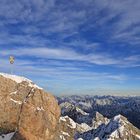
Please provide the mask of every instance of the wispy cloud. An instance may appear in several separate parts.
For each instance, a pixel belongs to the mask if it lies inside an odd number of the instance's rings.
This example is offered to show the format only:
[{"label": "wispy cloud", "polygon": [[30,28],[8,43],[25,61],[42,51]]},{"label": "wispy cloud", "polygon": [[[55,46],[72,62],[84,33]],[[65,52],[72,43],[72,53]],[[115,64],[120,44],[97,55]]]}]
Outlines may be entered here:
[{"label": "wispy cloud", "polygon": [[[14,3],[7,0],[7,1],[2,2],[0,6],[0,11],[1,23],[4,27],[6,25],[5,30],[9,23],[18,24],[16,23],[21,23],[25,26],[21,26],[20,29],[23,33],[30,35],[36,34],[40,34],[40,33],[45,35],[58,34],[61,39],[68,37],[66,36],[71,36],[71,34],[78,33],[82,30],[91,30],[95,31],[93,29],[99,28],[99,34],[108,34],[108,42],[117,42],[130,43],[130,45],[138,45],[140,42],[138,35],[140,33],[139,26],[140,19],[138,18],[140,10],[140,4],[139,0],[134,1],[130,0],[123,1],[119,0],[119,1],[98,0],[93,1],[89,0],[85,2],[81,1],[81,0],[69,2],[66,4],[62,2],[58,2],[54,0],[45,1],[43,0],[24,0],[20,1],[14,0]],[[82,25],[89,25],[86,27],[82,28]]]},{"label": "wispy cloud", "polygon": [[99,65],[111,65],[121,67],[133,67],[138,65],[139,63],[139,55],[135,55],[127,57],[121,58],[117,58],[117,60],[110,55],[103,53],[99,53],[95,52],[94,54],[92,53],[87,54],[79,53],[73,50],[74,49],[58,48],[60,49],[54,48],[49,48],[45,47],[41,48],[35,48],[29,47],[31,48],[19,48],[7,50],[2,52],[1,54],[4,56],[8,56],[12,54],[12,55],[17,56],[22,56],[35,57],[47,59],[65,60],[68,60],[79,61],[91,63]]},{"label": "wispy cloud", "polygon": [[[43,67],[41,66],[39,61],[34,62],[34,61],[23,60],[17,59],[14,65],[13,66],[15,73],[19,73],[22,75],[28,75],[46,77],[53,78],[58,80],[62,80],[66,81],[67,79],[67,77],[70,81],[77,80],[94,81],[103,80],[125,81],[127,78],[128,77],[122,74],[114,74],[103,72],[98,72],[88,71],[82,67],[77,67],[74,65],[65,64],[65,66],[64,67],[63,62],[59,62],[55,61],[48,62],[49,64],[45,67]],[[9,61],[5,59],[1,59],[0,62],[1,66],[0,67],[2,71],[10,72],[11,66],[9,63]],[[44,64],[43,62],[42,64]],[[46,66],[46,63],[45,64]]]},{"label": "wispy cloud", "polygon": [[[140,20],[139,16],[140,10],[140,0],[116,0],[109,1],[107,0],[73,0],[69,1],[49,0],[13,0],[15,1],[6,0],[1,2],[0,7],[0,67],[2,71],[8,72],[10,68],[8,60],[9,55],[14,55],[16,58],[15,69],[16,73],[21,73],[30,77],[38,77],[42,76],[43,80],[44,75],[50,80],[61,80],[60,85],[64,85],[72,83],[77,82],[77,86],[82,82],[86,83],[92,87],[93,84],[97,86],[104,84],[107,82],[111,84],[116,81],[118,82],[126,82],[129,86],[129,82],[135,80],[136,77],[139,77],[138,73],[140,66],[140,47],[139,49],[140,41]],[[127,73],[126,69],[130,69]]]},{"label": "wispy cloud", "polygon": [[4,56],[8,56],[8,55],[12,54],[16,56],[24,56],[37,57],[42,58],[55,59],[70,60],[81,61],[85,61],[96,64],[103,65],[112,64],[116,64],[117,62],[117,61],[108,57],[102,55],[96,54],[92,55],[94,54],[83,55],[85,54],[80,54],[72,50],[68,49],[59,49],[53,48],[55,49],[49,48],[21,48],[19,49],[11,50],[7,51],[3,51],[2,53]]}]

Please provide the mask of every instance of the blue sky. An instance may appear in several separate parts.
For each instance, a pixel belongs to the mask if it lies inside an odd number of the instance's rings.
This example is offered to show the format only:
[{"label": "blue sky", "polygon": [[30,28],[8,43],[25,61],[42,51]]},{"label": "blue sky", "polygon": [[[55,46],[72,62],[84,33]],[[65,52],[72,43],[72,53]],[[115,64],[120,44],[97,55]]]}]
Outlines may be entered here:
[{"label": "blue sky", "polygon": [[100,95],[104,94],[121,95],[140,95],[140,20],[139,16],[140,10],[140,0],[70,0],[72,1],[64,0],[0,0],[0,71],[10,73],[11,65],[10,67],[8,59],[10,55],[15,55],[15,63],[13,66],[14,74],[22,75],[31,79],[39,85],[56,95],[81,94],[96,94]]}]

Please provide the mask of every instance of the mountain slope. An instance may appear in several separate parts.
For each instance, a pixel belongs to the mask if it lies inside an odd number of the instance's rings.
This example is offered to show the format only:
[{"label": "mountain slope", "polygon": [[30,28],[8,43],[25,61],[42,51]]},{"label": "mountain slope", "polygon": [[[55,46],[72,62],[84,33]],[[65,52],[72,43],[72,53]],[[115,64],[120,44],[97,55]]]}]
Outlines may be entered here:
[{"label": "mountain slope", "polygon": [[93,123],[97,124],[101,124],[96,128],[93,127],[93,129],[87,132],[80,134],[77,133],[76,138],[77,139],[79,140],[80,138],[84,140],[140,140],[140,130],[132,125],[126,118],[121,115],[118,115],[113,118],[113,119],[105,121],[106,122],[99,120]]},{"label": "mountain slope", "polygon": [[[121,114],[126,117],[129,121],[130,122],[135,126],[140,129],[140,96],[125,97],[119,96],[97,96],[88,95],[84,96],[66,96],[60,97],[58,98],[59,104],[66,102],[68,102],[81,109],[85,112],[89,113],[90,118],[92,119],[95,115],[96,112],[100,112],[100,113],[108,118],[112,118],[117,115],[120,114]],[[91,119],[90,122],[91,124]]]},{"label": "mountain slope", "polygon": [[54,140],[57,125],[58,125],[60,114],[60,109],[55,98],[50,94],[45,92],[45,91],[26,78],[8,74],[0,73],[0,113],[0,139],[4,140],[2,139],[10,140],[12,136],[12,140]]},{"label": "mountain slope", "polygon": [[62,116],[66,116],[67,115],[75,121],[75,122],[80,123],[90,123],[91,119],[89,115],[89,113],[87,113],[78,107],[77,107],[72,104],[68,102],[64,102],[60,104],[61,110],[61,112]]}]

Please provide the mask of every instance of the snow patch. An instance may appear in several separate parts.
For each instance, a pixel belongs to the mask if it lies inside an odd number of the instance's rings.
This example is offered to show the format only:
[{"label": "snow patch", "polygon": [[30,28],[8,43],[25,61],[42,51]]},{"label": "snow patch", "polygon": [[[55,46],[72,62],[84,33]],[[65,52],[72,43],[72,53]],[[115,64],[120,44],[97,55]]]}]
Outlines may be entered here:
[{"label": "snow patch", "polygon": [[11,98],[9,99],[15,103],[19,104],[23,104],[22,103],[21,101],[17,101]]},{"label": "snow patch", "polygon": [[89,113],[84,112],[84,111],[77,107],[76,108],[77,112],[81,113],[83,115],[89,115]]},{"label": "snow patch", "polygon": [[12,133],[4,134],[0,135],[0,140],[12,140],[10,139],[14,136],[15,132],[10,132]]},{"label": "snow patch", "polygon": [[66,122],[66,121],[65,117],[60,117],[59,121],[63,121]]},{"label": "snow patch", "polygon": [[127,119],[125,117],[119,114],[120,115],[118,115],[114,117],[114,121],[119,121],[117,122],[125,121]]},{"label": "snow patch", "polygon": [[77,126],[80,130],[82,132],[86,132],[92,129],[92,127],[91,127],[85,123],[80,123],[82,124],[77,124]]},{"label": "snow patch", "polygon": [[66,136],[70,137],[70,136],[67,132],[61,131],[62,134]]},{"label": "snow patch", "polygon": [[76,124],[70,117],[66,116],[62,117],[60,117],[60,120],[64,121],[65,123],[67,119],[69,120],[70,124],[71,125],[68,124],[67,126],[73,129],[77,128],[76,127]]},{"label": "snow patch", "polygon": [[101,140],[97,137],[95,138],[93,139],[95,140]]},{"label": "snow patch", "polygon": [[59,136],[61,140],[66,140],[64,136],[62,135]]},{"label": "snow patch", "polygon": [[45,111],[43,107],[37,107],[36,109],[39,111]]},{"label": "snow patch", "polygon": [[70,118],[69,117],[70,125],[68,125],[70,128],[75,129],[76,127],[76,123]]},{"label": "snow patch", "polygon": [[136,135],[136,137],[140,140],[140,135]]},{"label": "snow patch", "polygon": [[10,95],[16,95],[17,93],[17,91],[13,91],[15,92],[11,92]]},{"label": "snow patch", "polygon": [[30,80],[24,77],[16,76],[17,75],[12,75],[4,73],[0,73],[0,75],[4,77],[12,80],[18,83],[20,83],[24,81],[28,82],[28,85],[31,87],[38,88],[39,89],[43,89],[41,88],[35,84]]},{"label": "snow patch", "polygon": [[116,130],[110,135],[110,139],[108,140],[112,140],[112,138],[118,138],[119,140],[119,135],[122,135],[124,130],[124,126],[122,126],[120,127]]}]

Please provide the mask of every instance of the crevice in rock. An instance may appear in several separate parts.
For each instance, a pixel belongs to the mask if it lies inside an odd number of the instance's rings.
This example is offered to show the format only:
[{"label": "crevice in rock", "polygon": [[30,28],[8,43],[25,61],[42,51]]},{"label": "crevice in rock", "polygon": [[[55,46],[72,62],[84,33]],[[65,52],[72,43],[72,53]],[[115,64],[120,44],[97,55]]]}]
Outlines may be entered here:
[{"label": "crevice in rock", "polygon": [[17,121],[17,125],[14,136],[13,137],[17,134],[18,131],[20,126],[21,116],[25,102],[26,104],[29,98],[33,93],[34,96],[35,88],[31,88],[27,95],[23,100],[20,108]]}]

